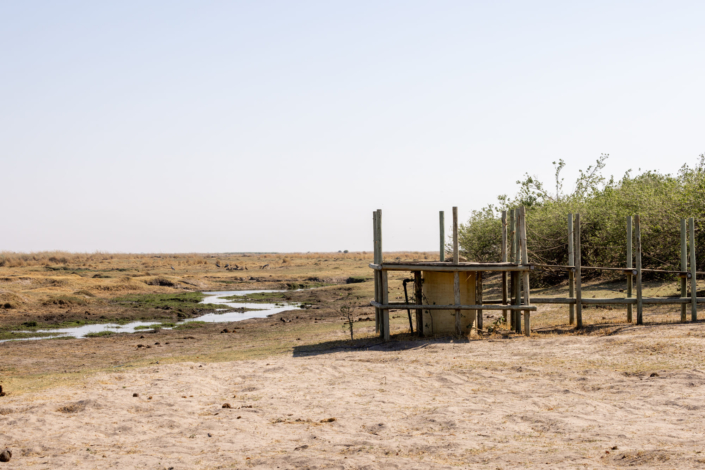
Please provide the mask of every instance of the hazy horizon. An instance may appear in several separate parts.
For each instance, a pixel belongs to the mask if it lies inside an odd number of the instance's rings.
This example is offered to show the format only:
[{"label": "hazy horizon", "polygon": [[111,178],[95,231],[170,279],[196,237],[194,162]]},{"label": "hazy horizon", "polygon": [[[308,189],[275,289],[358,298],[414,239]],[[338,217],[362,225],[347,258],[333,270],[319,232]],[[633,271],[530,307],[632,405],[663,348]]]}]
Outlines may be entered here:
[{"label": "hazy horizon", "polygon": [[459,206],[461,221],[502,194],[512,195],[525,172],[551,183],[554,161],[564,158],[566,184],[603,153],[610,153],[605,174],[621,177],[627,169],[674,173],[684,164],[694,165],[705,150],[703,139],[705,3],[692,1],[656,2],[404,2],[115,2],[70,1],[57,3],[17,2],[0,4],[0,77],[0,165],[5,197],[0,235],[0,251],[47,251],[147,253],[303,252],[372,251],[372,210],[383,208],[384,251],[437,251],[439,210],[445,210],[448,227],[452,206]]}]

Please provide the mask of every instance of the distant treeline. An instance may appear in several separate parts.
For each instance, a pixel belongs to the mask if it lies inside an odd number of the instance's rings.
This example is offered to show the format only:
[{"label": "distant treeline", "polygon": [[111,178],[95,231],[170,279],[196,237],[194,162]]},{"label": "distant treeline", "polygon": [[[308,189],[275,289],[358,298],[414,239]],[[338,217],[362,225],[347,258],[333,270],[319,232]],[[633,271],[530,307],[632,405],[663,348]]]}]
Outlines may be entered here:
[{"label": "distant treeline", "polygon": [[[469,260],[494,262],[500,260],[501,246],[501,211],[526,206],[528,247],[530,262],[563,266],[568,263],[567,215],[580,213],[581,219],[582,265],[588,266],[624,267],[626,262],[626,216],[640,214],[641,220],[643,267],[680,270],[680,218],[695,217],[697,270],[705,270],[705,232],[700,230],[705,219],[705,155],[701,155],[696,167],[683,166],[676,175],[662,174],[656,171],[650,171],[634,176],[629,171],[619,180],[604,177],[602,173],[608,156],[603,154],[594,165],[580,171],[573,192],[564,193],[561,172],[566,164],[561,160],[555,163],[555,189],[550,190],[541,182],[527,174],[523,181],[518,181],[520,188],[515,198],[500,196],[497,204],[473,212],[471,218],[459,228],[459,240],[463,253]],[[545,271],[537,274],[537,279],[547,284],[558,282],[565,277],[565,273]],[[599,275],[593,271],[585,274]]]}]

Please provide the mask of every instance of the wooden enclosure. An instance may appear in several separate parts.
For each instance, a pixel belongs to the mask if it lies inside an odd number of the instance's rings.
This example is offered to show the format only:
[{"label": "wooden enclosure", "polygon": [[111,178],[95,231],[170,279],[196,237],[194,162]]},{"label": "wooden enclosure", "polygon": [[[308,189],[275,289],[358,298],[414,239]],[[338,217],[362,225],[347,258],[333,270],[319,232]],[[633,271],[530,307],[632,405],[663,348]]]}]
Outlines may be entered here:
[{"label": "wooden enclosure", "polygon": [[[389,311],[403,309],[415,311],[417,335],[443,334],[468,335],[474,330],[483,329],[483,310],[502,310],[510,325],[518,332],[522,331],[521,313],[524,317],[524,334],[531,335],[530,313],[537,308],[531,305],[529,291],[529,274],[528,255],[526,247],[525,213],[523,209],[516,213],[515,248],[512,262],[485,263],[459,262],[457,207],[453,207],[453,261],[413,262],[384,262],[382,247],[382,210],[376,210],[373,215],[374,263],[369,266],[374,270],[375,298],[371,303],[375,308],[376,331],[386,340],[390,339],[389,320]],[[389,303],[388,271],[408,271],[412,273],[415,287],[414,303]],[[504,281],[502,305],[482,304],[482,277],[484,272],[502,272]],[[435,300],[448,299],[450,291],[454,302],[445,304],[434,304],[429,302],[429,297]],[[443,237],[443,212],[441,212],[441,259],[444,259],[445,249]],[[452,312],[452,331],[448,326],[448,312]],[[423,288],[424,274],[429,281],[428,287]],[[511,282],[511,289],[507,289],[508,275]],[[466,299],[474,303],[462,303]],[[473,289],[474,293],[467,290]]]},{"label": "wooden enclosure", "polygon": [[[375,308],[376,331],[386,340],[390,339],[389,310],[408,310],[411,331],[422,336],[441,334],[468,335],[483,329],[483,310],[502,310],[505,324],[515,332],[531,336],[531,313],[537,310],[536,304],[569,304],[568,323],[579,329],[583,327],[583,305],[626,305],[626,322],[633,323],[633,310],[636,305],[636,325],[643,325],[643,305],[681,305],[680,321],[686,322],[689,305],[691,321],[697,321],[697,304],[705,302],[705,297],[697,297],[696,274],[705,274],[696,271],[694,219],[681,219],[681,271],[642,269],[641,221],[639,215],[626,218],[627,244],[627,256],[624,267],[582,266],[580,228],[580,214],[568,214],[566,239],[569,265],[529,264],[526,233],[526,213],[524,207],[502,212],[501,261],[494,263],[460,262],[458,240],[458,222],[457,207],[453,207],[453,260],[445,260],[444,212],[440,211],[440,261],[384,262],[382,247],[382,210],[373,211],[374,262],[369,266],[374,270],[375,296],[371,303]],[[582,293],[582,270],[621,271],[626,277],[626,296],[617,298],[583,298]],[[532,298],[530,292],[530,272],[537,269],[563,270],[568,272],[568,298]],[[680,297],[643,298],[642,274],[647,272],[675,274],[680,277]],[[414,282],[414,297],[403,303],[389,303],[388,271],[409,271],[414,277],[403,282]],[[502,276],[502,300],[483,302],[483,273],[498,273]],[[413,331],[412,309],[415,313],[417,331]],[[690,296],[688,292],[688,280],[690,280]]]}]

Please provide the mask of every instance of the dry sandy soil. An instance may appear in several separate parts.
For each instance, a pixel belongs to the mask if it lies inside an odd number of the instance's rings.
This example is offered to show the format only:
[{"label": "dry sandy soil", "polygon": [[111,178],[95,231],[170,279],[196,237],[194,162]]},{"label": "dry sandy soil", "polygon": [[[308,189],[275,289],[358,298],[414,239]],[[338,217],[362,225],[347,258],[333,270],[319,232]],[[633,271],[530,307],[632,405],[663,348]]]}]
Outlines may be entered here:
[{"label": "dry sandy soil", "polygon": [[[705,467],[705,352],[705,322],[680,324],[678,307],[647,308],[644,327],[626,324],[624,308],[585,308],[585,330],[577,331],[568,324],[565,306],[545,306],[532,318],[535,333],[529,339],[498,328],[475,339],[417,338],[409,335],[405,311],[392,314],[392,341],[385,344],[375,337],[371,310],[372,282],[345,284],[345,276],[370,276],[367,256],[327,254],[173,258],[150,256],[131,258],[101,254],[69,259],[62,270],[50,269],[37,259],[20,266],[0,267],[0,290],[12,305],[0,311],[0,331],[10,336],[12,327],[30,319],[49,325],[72,318],[86,321],[142,316],[158,318],[164,311],[129,311],[112,300],[124,294],[174,293],[200,289],[230,290],[285,287],[292,283],[325,283],[317,289],[282,293],[283,299],[310,303],[312,307],[230,324],[206,324],[186,331],[168,330],[85,339],[13,341],[0,344],[0,383],[8,394],[0,399],[0,451],[8,446],[14,456],[0,470],[43,468],[142,468],[147,469],[298,468],[581,468],[624,467],[681,469]],[[358,303],[355,341],[350,341],[337,307],[349,302]],[[586,282],[585,297],[613,296],[622,283]],[[647,295],[675,295],[676,283],[649,284]],[[217,262],[249,263],[251,276],[215,267]],[[391,298],[402,300],[401,276],[390,279]],[[565,295],[565,286],[536,290],[535,296]],[[53,299],[69,296],[85,300],[82,306],[53,303]],[[168,278],[173,286],[150,285],[153,278]],[[498,293],[497,286],[487,281],[488,298]],[[484,323],[494,325],[496,314]]]},{"label": "dry sandy soil", "polygon": [[291,355],[237,362],[158,364],[121,372],[96,374],[75,385],[4,398],[0,407],[0,441],[15,451],[13,459],[1,469],[62,468],[90,469],[99,468],[191,469],[230,468],[370,468],[593,468],[634,466],[641,468],[703,468],[705,464],[705,404],[705,367],[702,354],[705,324],[626,327],[615,335],[489,339],[466,342],[440,341],[396,341],[386,344],[371,344],[364,350],[294,351]]}]

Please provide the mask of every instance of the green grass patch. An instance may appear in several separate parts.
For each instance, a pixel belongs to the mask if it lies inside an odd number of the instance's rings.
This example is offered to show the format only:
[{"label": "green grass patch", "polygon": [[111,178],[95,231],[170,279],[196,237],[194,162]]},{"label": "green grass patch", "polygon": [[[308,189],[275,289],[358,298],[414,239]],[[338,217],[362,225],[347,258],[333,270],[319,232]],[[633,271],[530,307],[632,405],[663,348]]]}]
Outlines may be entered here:
[{"label": "green grass patch", "polygon": [[237,295],[218,297],[233,303],[254,303],[258,302],[267,303],[274,303],[278,301],[285,301],[284,292],[261,292],[259,293],[255,293],[244,295]]},{"label": "green grass patch", "polygon": [[113,331],[109,331],[104,331],[86,334],[85,337],[91,338],[98,337],[112,336],[114,333]]},{"label": "green grass patch", "polygon": [[56,333],[22,332],[7,331],[5,332],[0,332],[0,340],[15,340],[33,338],[48,338],[56,335]]},{"label": "green grass patch", "polygon": [[131,308],[175,310],[192,309],[196,308],[205,310],[209,309],[228,308],[224,306],[213,304],[200,304],[205,295],[199,292],[187,292],[189,293],[169,294],[137,294],[120,297],[113,299],[114,303]]},{"label": "green grass patch", "polygon": [[299,290],[317,288],[330,286],[335,284],[327,283],[316,282],[312,283],[287,283],[287,290]]},{"label": "green grass patch", "polygon": [[173,329],[176,330],[183,330],[194,329],[203,327],[207,325],[207,322],[201,321],[193,321],[191,322],[185,322],[175,326]]},{"label": "green grass patch", "polygon": [[162,326],[162,324],[155,324],[151,325],[143,325],[137,326],[133,329],[136,331],[141,330],[147,330],[161,328]]},{"label": "green grass patch", "polygon": [[110,323],[121,324],[119,325],[130,323],[134,321],[134,319],[123,318],[121,319],[113,318],[115,319],[102,319],[94,321],[77,320],[73,321],[65,321],[58,323],[42,323],[35,321],[31,321],[23,323],[20,325],[0,327],[0,333],[10,332],[14,329],[20,328],[24,330],[28,330],[33,331],[39,329],[57,329],[70,328],[93,324],[101,324]]}]

